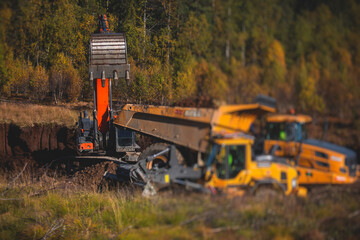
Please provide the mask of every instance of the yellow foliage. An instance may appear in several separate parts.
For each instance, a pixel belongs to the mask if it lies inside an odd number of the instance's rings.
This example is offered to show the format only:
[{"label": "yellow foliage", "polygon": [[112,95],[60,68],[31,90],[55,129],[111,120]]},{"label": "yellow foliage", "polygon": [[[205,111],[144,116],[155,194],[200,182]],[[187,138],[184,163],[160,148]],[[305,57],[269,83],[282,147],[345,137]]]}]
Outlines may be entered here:
[{"label": "yellow foliage", "polygon": [[12,13],[11,9],[5,6],[6,7],[1,8],[0,10],[0,14],[1,18],[0,19],[0,42],[4,42],[5,44],[7,34],[6,33],[7,28],[11,23],[11,19]]},{"label": "yellow foliage", "polygon": [[302,107],[305,111],[316,111],[321,112],[323,111],[325,106],[322,98],[317,94],[316,89],[316,83],[315,79],[311,76],[308,76],[302,83],[302,87],[299,96],[299,101]]},{"label": "yellow foliage", "polygon": [[110,30],[111,31],[115,31],[115,29],[117,29],[119,21],[117,16],[113,14],[108,13],[106,14],[108,22],[108,23]]},{"label": "yellow foliage", "polygon": [[81,89],[81,80],[77,70],[74,67],[70,58],[66,56],[62,53],[58,54],[52,67],[50,73],[50,87],[54,97],[55,101],[64,97],[68,100],[73,101],[77,98],[80,93]]},{"label": "yellow foliage", "polygon": [[194,71],[196,84],[197,84],[197,92],[198,96],[208,96],[215,99],[222,100],[226,99],[226,92],[228,91],[227,76],[221,70],[221,69],[216,66],[212,65],[205,60],[201,60],[196,66]]},{"label": "yellow foliage", "polygon": [[30,78],[30,88],[34,96],[32,97],[39,99],[39,100],[43,99],[48,91],[49,85],[49,77],[45,69],[45,68],[40,65],[38,65],[34,70]]},{"label": "yellow foliage", "polygon": [[177,76],[174,81],[174,86],[175,90],[174,92],[175,96],[175,100],[179,100],[182,98],[188,98],[194,95],[196,88],[195,78],[194,67],[196,63],[194,59],[191,59],[184,67],[183,71],[179,72]]},{"label": "yellow foliage", "polygon": [[5,91],[6,89],[10,94],[10,91],[14,92],[17,94],[21,93],[25,93],[29,90],[30,82],[30,76],[31,76],[33,72],[33,68],[30,62],[25,63],[25,62],[18,59],[13,59],[13,57],[9,56],[6,63],[7,76],[9,81],[7,83],[5,87]]},{"label": "yellow foliage", "polygon": [[257,65],[242,66],[242,63],[233,58],[231,61],[231,76],[229,80],[228,103],[247,103],[252,101],[259,93],[267,94],[268,90],[264,87],[260,87],[260,82],[262,71]]},{"label": "yellow foliage", "polygon": [[203,14],[197,17],[192,13],[190,13],[189,20],[185,23],[184,30],[179,40],[180,41],[180,45],[186,49],[190,49],[196,56],[201,57],[206,56],[209,52],[210,45],[213,37],[210,30],[209,24],[205,15]]},{"label": "yellow foliage", "polygon": [[339,57],[338,61],[346,66],[346,67],[351,68],[352,68],[353,64],[352,63],[352,59],[351,55],[347,49],[343,48],[342,49],[341,47],[337,49],[338,59]]},{"label": "yellow foliage", "polygon": [[285,56],[283,48],[280,42],[276,40],[274,40],[270,45],[265,56],[264,65],[264,82],[268,86],[272,87],[276,87],[278,83],[284,82],[285,78],[286,70]]},{"label": "yellow foliage", "polygon": [[84,37],[79,31],[76,36],[76,43],[77,47],[75,48],[70,49],[70,53],[76,61],[74,62],[77,63],[81,63],[86,62],[86,51],[85,47],[82,43],[82,41]]},{"label": "yellow foliage", "polygon": [[267,53],[265,61],[265,65],[269,66],[273,62],[274,62],[278,63],[281,67],[286,68],[285,58],[285,54],[283,48],[281,44],[278,40],[274,40],[269,47]]}]

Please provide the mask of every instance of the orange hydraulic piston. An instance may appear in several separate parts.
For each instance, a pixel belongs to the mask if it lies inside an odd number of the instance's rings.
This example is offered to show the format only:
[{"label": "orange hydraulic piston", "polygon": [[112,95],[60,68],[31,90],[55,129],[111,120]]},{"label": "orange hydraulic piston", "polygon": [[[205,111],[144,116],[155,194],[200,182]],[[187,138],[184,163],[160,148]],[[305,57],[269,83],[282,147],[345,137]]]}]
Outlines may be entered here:
[{"label": "orange hydraulic piston", "polygon": [[101,79],[97,79],[96,82],[96,96],[97,112],[97,116],[98,128],[100,132],[105,133],[108,131],[109,127],[109,80],[105,78],[105,85],[106,86],[102,87]]}]

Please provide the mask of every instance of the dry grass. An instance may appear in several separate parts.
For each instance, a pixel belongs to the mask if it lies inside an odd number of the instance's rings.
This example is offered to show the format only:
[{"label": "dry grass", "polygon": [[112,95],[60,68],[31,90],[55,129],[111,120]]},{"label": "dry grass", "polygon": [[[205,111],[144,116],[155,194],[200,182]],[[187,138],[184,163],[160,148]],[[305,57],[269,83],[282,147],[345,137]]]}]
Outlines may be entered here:
[{"label": "dry grass", "polygon": [[0,123],[13,123],[18,125],[22,127],[27,126],[32,126],[35,124],[54,124],[65,125],[70,127],[75,125],[78,117],[78,112],[65,107],[53,106],[49,106],[21,103],[23,104],[8,103],[4,103],[0,102]]},{"label": "dry grass", "polygon": [[[357,239],[360,229],[360,204],[358,200],[359,192],[345,191],[330,187],[321,192],[312,194],[306,199],[299,199],[292,197],[276,197],[266,200],[253,197],[247,197],[232,199],[220,196],[213,196],[198,194],[164,192],[153,198],[143,198],[140,191],[133,189],[124,189],[100,192],[86,190],[79,188],[69,188],[71,180],[54,180],[43,178],[37,182],[30,181],[31,176],[23,174],[9,190],[2,194],[8,186],[9,181],[19,174],[15,174],[7,179],[0,175],[0,194],[2,198],[14,198],[21,199],[12,201],[0,200],[0,239]],[[39,192],[43,194],[33,195]]]}]

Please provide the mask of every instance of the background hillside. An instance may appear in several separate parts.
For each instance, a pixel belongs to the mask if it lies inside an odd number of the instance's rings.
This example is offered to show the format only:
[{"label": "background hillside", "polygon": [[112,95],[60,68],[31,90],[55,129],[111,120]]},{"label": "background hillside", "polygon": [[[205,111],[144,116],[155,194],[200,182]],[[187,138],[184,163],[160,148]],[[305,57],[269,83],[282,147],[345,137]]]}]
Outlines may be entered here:
[{"label": "background hillside", "polygon": [[91,94],[87,85],[88,48],[90,35],[97,30],[97,15],[106,12],[112,31],[126,33],[129,58],[132,69],[132,82],[128,87],[123,81],[118,85],[116,96],[122,101],[161,104],[171,104],[187,99],[211,98],[230,103],[248,102],[259,93],[269,94],[276,98],[282,111],[294,106],[298,111],[314,114],[325,114],[348,119],[358,119],[360,102],[360,2],[354,0],[344,1],[278,0],[260,1],[230,0],[226,1],[210,0],[68,0],[1,0],[0,5],[0,89],[2,97],[16,96],[45,101],[73,101],[86,98]]}]

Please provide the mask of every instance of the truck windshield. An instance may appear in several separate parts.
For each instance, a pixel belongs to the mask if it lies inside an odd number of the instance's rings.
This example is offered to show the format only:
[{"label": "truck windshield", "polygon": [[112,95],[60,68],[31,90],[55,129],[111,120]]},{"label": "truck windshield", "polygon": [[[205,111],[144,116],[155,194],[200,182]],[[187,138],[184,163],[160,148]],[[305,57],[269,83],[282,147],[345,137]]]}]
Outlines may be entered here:
[{"label": "truck windshield", "polygon": [[284,140],[285,142],[286,138],[287,138],[285,129],[286,129],[285,123],[281,123],[275,122],[277,123],[269,122],[266,126],[266,139],[271,140]]},{"label": "truck windshield", "polygon": [[227,145],[223,146],[219,146],[218,151],[216,158],[216,167],[217,177],[221,179],[228,179],[235,178],[239,173],[239,172],[245,168],[246,150],[245,145]]},{"label": "truck windshield", "polygon": [[289,123],[281,122],[280,123],[276,122],[268,122],[266,126],[266,139],[268,140],[272,140],[293,141],[301,141],[303,138],[306,139],[306,130],[305,125],[300,123],[294,122]]}]

